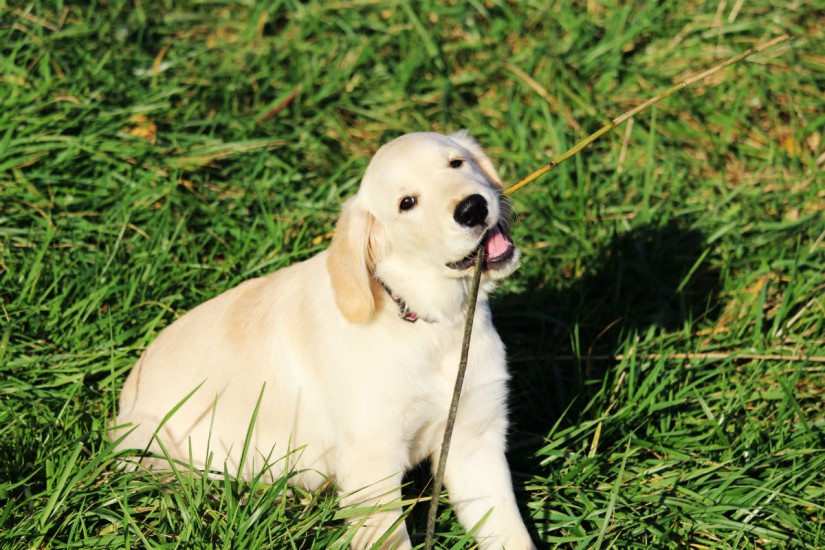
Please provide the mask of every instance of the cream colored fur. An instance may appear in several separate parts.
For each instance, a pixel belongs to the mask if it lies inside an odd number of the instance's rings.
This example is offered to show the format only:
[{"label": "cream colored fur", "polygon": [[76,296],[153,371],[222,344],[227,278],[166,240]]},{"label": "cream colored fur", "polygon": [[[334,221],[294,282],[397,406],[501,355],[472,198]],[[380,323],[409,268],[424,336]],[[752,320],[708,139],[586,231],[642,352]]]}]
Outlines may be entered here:
[{"label": "cream colored fur", "polygon": [[[499,196],[500,182],[490,160],[467,133],[445,136],[433,133],[406,134],[382,147],[371,161],[358,193],[345,203],[330,248],[306,261],[242,284],[197,307],[167,327],[144,353],[124,383],[114,437],[124,437],[118,447],[161,452],[160,441],[173,459],[189,462],[190,452],[196,466],[249,477],[267,468],[267,476],[276,477],[288,469],[298,472],[291,482],[313,490],[332,478],[341,492],[343,505],[368,506],[400,502],[403,473],[427,457],[437,459],[458,363],[472,267],[461,271],[447,267],[476,248],[485,231],[509,215]],[[518,251],[510,261],[485,273],[476,313],[468,368],[444,481],[459,519],[484,548],[533,548],[517,508],[505,455],[507,374],[504,347],[492,324],[487,298],[496,280],[517,269]],[[390,506],[353,522],[355,548],[371,547],[401,517],[401,506]],[[456,205],[472,193],[485,197],[489,210],[483,227],[464,227],[453,218]],[[434,322],[409,323],[399,317],[399,309],[378,282],[379,278],[417,314]],[[382,547],[410,548],[408,534],[401,521]],[[260,406],[245,464],[239,464],[251,417],[260,397]],[[414,195],[418,203],[410,210],[398,209],[401,198]],[[192,394],[158,431],[160,421],[194,389]],[[143,463],[162,468],[165,462],[144,459]],[[455,158],[465,161],[457,169],[449,165]]]}]

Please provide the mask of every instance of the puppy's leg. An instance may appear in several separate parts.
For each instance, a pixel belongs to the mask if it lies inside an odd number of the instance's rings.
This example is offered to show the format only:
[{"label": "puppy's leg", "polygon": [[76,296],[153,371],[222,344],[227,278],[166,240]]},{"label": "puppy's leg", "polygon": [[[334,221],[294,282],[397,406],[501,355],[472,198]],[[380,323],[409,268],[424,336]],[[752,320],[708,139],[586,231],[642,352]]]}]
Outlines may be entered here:
[{"label": "puppy's leg", "polygon": [[387,533],[388,537],[378,548],[406,550],[412,547],[402,516],[401,501],[402,497],[401,488],[403,468],[399,463],[393,473],[386,473],[381,477],[383,472],[392,472],[393,468],[388,466],[393,460],[382,460],[377,458],[380,453],[370,455],[375,449],[364,452],[369,446],[363,445],[361,454],[352,453],[352,459],[345,458],[340,461],[337,479],[342,493],[341,506],[369,510],[365,515],[358,515],[347,520],[357,529],[351,545],[357,550],[371,548]]},{"label": "puppy's leg", "polygon": [[453,437],[445,471],[445,484],[450,496],[450,501],[461,523],[468,531],[475,528],[474,537],[483,549],[497,549],[518,550],[535,548],[521,518],[514,496],[510,472],[504,453],[504,437],[491,430],[480,435],[474,431],[460,429],[457,424]]}]

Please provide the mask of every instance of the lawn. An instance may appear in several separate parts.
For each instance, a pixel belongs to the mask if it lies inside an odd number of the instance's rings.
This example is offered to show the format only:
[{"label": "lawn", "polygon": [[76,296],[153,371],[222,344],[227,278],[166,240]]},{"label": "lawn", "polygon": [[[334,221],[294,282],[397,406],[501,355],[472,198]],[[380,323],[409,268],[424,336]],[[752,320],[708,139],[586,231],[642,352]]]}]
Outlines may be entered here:
[{"label": "lawn", "polygon": [[[676,2],[404,1],[375,0],[240,2],[8,2],[0,0],[0,548],[318,548],[344,545],[347,536],[333,492],[286,494],[285,480],[271,485],[190,475],[158,477],[119,472],[105,430],[127,371],[157,333],[185,311],[240,282],[306,258],[326,247],[342,200],[354,193],[370,156],[383,142],[408,131],[471,129],[510,183],[532,171],[609,120],[697,71],[786,32],[793,39],[681,92],[609,134],[539,181],[514,195],[514,238],[523,251],[522,268],[499,287],[492,304],[496,323],[509,351],[512,374],[510,460],[522,512],[540,548],[825,548],[825,79],[825,14],[821,1]],[[444,504],[436,530],[439,548],[469,548],[473,545]],[[426,503],[410,506],[408,523],[415,543],[423,543]],[[406,490],[411,499],[425,491],[426,475],[417,471]]]}]

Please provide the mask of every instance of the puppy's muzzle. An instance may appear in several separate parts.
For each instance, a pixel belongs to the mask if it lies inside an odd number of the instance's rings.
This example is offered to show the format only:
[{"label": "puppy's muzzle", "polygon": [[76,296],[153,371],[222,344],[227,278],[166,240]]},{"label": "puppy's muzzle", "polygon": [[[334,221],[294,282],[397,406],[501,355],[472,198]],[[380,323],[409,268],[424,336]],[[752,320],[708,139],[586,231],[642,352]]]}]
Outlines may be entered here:
[{"label": "puppy's muzzle", "polygon": [[516,251],[513,243],[505,229],[501,224],[496,224],[491,227],[487,228],[487,218],[489,211],[487,200],[479,194],[473,194],[460,201],[454,210],[453,217],[458,224],[468,228],[482,227],[485,231],[479,243],[463,258],[459,261],[448,263],[447,266],[456,270],[465,270],[475,265],[477,258],[478,245],[484,245],[486,254],[484,265],[485,270],[504,268],[508,265],[515,255]]}]

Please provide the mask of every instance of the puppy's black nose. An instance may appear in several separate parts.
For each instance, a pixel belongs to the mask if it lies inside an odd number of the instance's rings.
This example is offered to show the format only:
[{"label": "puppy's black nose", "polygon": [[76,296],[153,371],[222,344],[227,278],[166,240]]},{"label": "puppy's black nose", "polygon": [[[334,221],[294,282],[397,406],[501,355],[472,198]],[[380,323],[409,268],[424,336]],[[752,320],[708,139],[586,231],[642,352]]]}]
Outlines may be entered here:
[{"label": "puppy's black nose", "polygon": [[454,220],[461,225],[468,227],[472,227],[484,224],[488,213],[487,202],[480,194],[474,194],[467,197],[458,204],[454,211]]}]

